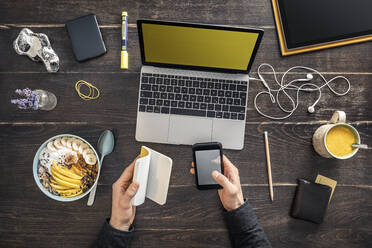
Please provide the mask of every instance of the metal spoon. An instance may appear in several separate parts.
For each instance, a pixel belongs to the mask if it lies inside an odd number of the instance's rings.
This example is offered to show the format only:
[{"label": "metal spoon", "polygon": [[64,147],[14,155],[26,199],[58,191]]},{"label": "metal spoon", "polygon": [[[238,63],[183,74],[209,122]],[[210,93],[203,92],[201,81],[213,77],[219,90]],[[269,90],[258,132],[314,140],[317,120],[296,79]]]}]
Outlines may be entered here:
[{"label": "metal spoon", "polygon": [[[113,133],[109,130],[105,130],[101,135],[99,138],[97,146],[98,148],[99,153],[101,153],[101,158],[100,163],[102,168],[102,166],[103,158],[112,152],[114,148],[114,138]],[[92,206],[94,202],[96,189],[98,184],[98,181],[97,183],[92,189],[89,195],[89,200],[88,198],[87,206]]]},{"label": "metal spoon", "polygon": [[368,146],[369,145],[363,144],[352,144],[352,147],[356,148],[365,149],[369,149]]}]

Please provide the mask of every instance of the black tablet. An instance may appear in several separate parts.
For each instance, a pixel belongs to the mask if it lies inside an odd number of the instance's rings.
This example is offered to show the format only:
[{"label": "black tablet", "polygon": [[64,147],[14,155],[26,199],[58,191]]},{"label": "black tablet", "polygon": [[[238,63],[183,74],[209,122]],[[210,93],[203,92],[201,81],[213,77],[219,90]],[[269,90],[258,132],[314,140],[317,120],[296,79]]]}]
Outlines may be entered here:
[{"label": "black tablet", "polygon": [[[372,1],[368,0],[281,0],[272,0],[274,11],[275,18],[277,23],[278,33],[282,32],[283,38],[283,44],[280,45],[288,51],[299,49],[305,49],[311,47],[315,47],[318,49],[326,48],[332,46],[344,45],[364,41],[366,37],[371,38],[372,32]],[[346,42],[351,40],[354,42]]]}]

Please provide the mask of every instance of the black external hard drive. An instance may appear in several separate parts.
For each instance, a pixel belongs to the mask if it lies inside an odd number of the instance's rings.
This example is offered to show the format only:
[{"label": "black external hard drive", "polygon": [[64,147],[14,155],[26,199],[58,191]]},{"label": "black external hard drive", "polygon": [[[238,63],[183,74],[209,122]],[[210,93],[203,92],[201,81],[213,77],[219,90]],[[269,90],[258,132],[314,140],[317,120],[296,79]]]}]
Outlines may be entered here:
[{"label": "black external hard drive", "polygon": [[88,14],[90,15],[83,16],[68,22],[66,25],[67,31],[71,40],[74,54],[77,61],[81,62],[104,54],[106,50],[98,24],[97,19],[95,14]]}]

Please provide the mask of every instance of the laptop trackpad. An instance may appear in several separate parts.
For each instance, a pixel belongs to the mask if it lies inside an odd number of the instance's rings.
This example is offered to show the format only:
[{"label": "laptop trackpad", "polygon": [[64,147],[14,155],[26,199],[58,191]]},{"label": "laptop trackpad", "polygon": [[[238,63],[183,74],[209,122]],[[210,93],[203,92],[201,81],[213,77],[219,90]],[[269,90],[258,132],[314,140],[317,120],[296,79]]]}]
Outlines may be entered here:
[{"label": "laptop trackpad", "polygon": [[154,142],[162,143],[166,143],[168,138],[168,133],[169,115],[156,114],[144,112],[138,112],[137,116],[136,139],[137,141]]},{"label": "laptop trackpad", "polygon": [[204,118],[171,115],[170,118],[169,129],[168,142],[174,144],[187,144],[191,145],[200,142],[210,142],[212,135],[212,120]]}]

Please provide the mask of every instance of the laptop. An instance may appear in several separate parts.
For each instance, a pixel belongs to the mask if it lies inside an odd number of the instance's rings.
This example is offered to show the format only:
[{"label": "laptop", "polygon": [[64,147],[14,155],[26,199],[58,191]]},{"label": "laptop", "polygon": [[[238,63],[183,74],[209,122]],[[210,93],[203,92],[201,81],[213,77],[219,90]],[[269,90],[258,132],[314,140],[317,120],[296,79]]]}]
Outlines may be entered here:
[{"label": "laptop", "polygon": [[136,129],[136,141],[184,145],[191,145],[196,143],[213,141],[220,142],[224,149],[242,150],[244,145],[247,99],[249,84],[249,78],[248,73],[251,67],[263,35],[264,30],[200,24],[146,20],[138,20],[137,23],[142,62]]}]

